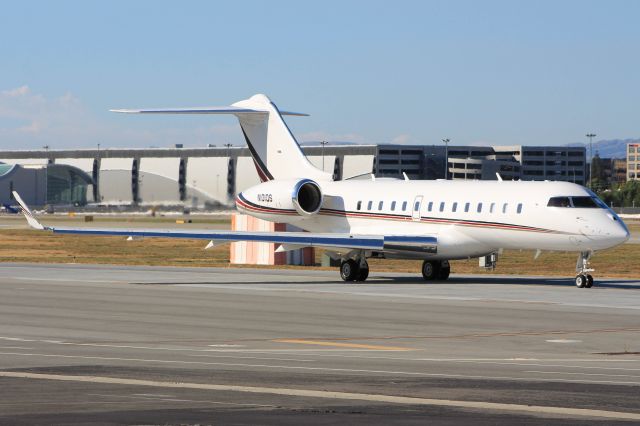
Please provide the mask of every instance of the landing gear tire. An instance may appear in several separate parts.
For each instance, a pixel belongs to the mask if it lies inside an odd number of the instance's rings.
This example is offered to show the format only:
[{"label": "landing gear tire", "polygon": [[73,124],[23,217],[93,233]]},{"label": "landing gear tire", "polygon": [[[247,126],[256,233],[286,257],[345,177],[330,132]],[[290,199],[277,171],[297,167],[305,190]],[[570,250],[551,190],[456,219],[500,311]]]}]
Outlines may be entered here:
[{"label": "landing gear tire", "polygon": [[587,284],[588,281],[587,276],[580,274],[581,275],[577,275],[575,279],[576,286],[579,288],[585,288]]},{"label": "landing gear tire", "polygon": [[449,262],[445,260],[446,261],[442,261],[438,275],[438,279],[441,280],[446,280],[449,278],[450,272],[450,266]]},{"label": "landing gear tire", "polygon": [[428,261],[424,260],[422,267],[422,274],[424,279],[428,281],[434,280],[439,277],[440,271],[440,262],[432,261]]},{"label": "landing gear tire", "polygon": [[360,266],[358,275],[356,279],[356,281],[362,282],[366,280],[368,278],[369,272],[369,268],[367,263],[366,267],[364,267]]},{"label": "landing gear tire", "polygon": [[593,285],[594,281],[593,277],[589,274],[587,276],[586,274],[587,281],[585,287],[587,288],[591,288]]},{"label": "landing gear tire", "polygon": [[354,281],[359,275],[360,269],[356,261],[350,259],[342,262],[340,268],[340,272],[341,278],[345,281]]}]

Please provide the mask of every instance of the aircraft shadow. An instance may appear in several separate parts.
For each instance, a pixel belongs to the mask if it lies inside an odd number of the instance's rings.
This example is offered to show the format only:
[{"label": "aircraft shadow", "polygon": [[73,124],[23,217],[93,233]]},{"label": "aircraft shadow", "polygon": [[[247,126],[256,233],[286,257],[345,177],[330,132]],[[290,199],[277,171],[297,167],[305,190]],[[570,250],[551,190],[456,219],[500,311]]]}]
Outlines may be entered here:
[{"label": "aircraft shadow", "polygon": [[[261,282],[233,281],[186,281],[164,282],[129,282],[133,285],[169,285],[178,286],[183,285],[187,286],[200,285],[281,285],[294,284],[298,286],[302,285],[312,287],[335,284],[341,284],[355,288],[367,286],[384,285],[423,285],[427,286],[460,284],[465,285],[514,285],[575,287],[573,277],[561,278],[548,278],[540,277],[536,278],[511,276],[491,276],[457,277],[453,275],[446,281],[438,281],[426,282],[421,276],[411,277],[380,277],[372,276],[365,282],[353,282],[345,283],[338,278],[334,280],[312,281],[301,281],[289,280]],[[640,280],[610,279],[598,279],[596,276],[594,288],[624,289],[633,290],[640,289]]]}]

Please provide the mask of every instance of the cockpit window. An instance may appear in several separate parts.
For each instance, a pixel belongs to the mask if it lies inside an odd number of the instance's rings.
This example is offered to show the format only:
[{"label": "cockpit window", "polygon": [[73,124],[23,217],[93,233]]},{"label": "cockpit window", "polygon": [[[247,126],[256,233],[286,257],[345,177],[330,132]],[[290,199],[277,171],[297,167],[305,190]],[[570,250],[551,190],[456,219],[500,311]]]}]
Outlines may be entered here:
[{"label": "cockpit window", "polygon": [[609,208],[601,200],[595,196],[586,196],[564,197],[553,197],[549,199],[547,206],[550,207],[582,208]]},{"label": "cockpit window", "polygon": [[573,206],[576,208],[596,208],[601,207],[595,202],[594,198],[587,196],[583,196],[585,197],[570,197],[572,198]]},{"label": "cockpit window", "polygon": [[547,206],[550,207],[571,207],[571,203],[570,202],[569,197],[552,197],[549,201]]}]

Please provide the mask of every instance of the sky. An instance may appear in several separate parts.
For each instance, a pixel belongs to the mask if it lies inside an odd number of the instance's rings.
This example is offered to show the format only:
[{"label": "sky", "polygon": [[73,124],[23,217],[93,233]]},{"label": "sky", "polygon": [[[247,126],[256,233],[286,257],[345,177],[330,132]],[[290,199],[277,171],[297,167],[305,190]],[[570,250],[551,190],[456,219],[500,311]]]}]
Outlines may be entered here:
[{"label": "sky", "polygon": [[179,142],[188,147],[245,143],[235,119],[227,116],[130,116],[107,112],[110,108],[224,106],[257,93],[267,94],[280,108],[309,113],[311,117],[286,119],[299,141],[349,141],[359,143],[439,144],[446,137],[454,144],[531,144],[560,145],[584,141],[586,132],[597,133],[597,139],[640,138],[640,2],[636,1],[328,1],[106,1],[0,1],[0,149],[63,148],[125,147],[167,147]]}]

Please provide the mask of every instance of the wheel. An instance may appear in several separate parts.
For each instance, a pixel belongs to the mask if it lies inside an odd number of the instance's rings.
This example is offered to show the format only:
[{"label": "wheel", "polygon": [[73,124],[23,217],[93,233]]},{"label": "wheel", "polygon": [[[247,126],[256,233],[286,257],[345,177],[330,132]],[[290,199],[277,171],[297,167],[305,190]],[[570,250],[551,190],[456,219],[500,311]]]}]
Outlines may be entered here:
[{"label": "wheel", "polygon": [[438,279],[441,280],[447,280],[450,274],[450,266],[449,262],[445,260],[441,262],[440,269],[438,275]]},{"label": "wheel", "polygon": [[577,275],[575,279],[576,286],[579,288],[583,288],[586,286],[587,282],[587,277],[584,275]]},{"label": "wheel", "polygon": [[345,281],[354,281],[359,273],[359,268],[357,263],[354,260],[350,259],[342,262],[340,268],[340,272],[341,278]]},{"label": "wheel", "polygon": [[422,267],[422,275],[425,280],[434,280],[438,276],[440,268],[440,262],[428,261],[424,260]]},{"label": "wheel", "polygon": [[355,278],[356,281],[364,281],[368,278],[369,272],[369,266],[367,262],[364,259],[359,262],[357,262],[358,272]]},{"label": "wheel", "polygon": [[585,287],[587,288],[591,288],[593,285],[594,281],[593,277],[589,274],[587,276],[586,274],[586,279],[587,279]]},{"label": "wheel", "polygon": [[365,281],[368,277],[369,273],[369,269],[367,266],[366,268],[360,267],[358,275],[356,279],[356,281]]}]

